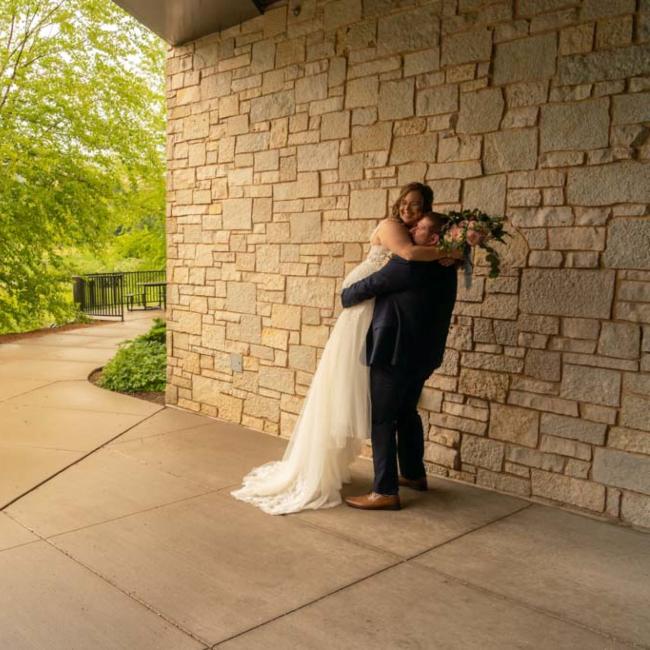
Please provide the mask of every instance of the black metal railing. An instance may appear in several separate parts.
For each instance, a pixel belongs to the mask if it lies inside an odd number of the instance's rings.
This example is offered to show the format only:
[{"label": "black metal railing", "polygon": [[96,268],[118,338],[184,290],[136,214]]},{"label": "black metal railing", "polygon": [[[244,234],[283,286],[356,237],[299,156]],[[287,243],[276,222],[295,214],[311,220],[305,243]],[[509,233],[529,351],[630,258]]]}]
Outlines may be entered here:
[{"label": "black metal railing", "polygon": [[73,299],[79,306],[80,310],[89,315],[124,318],[124,305],[129,310],[159,308],[166,306],[166,295],[165,270],[152,270],[147,271],[96,273],[73,277]]}]

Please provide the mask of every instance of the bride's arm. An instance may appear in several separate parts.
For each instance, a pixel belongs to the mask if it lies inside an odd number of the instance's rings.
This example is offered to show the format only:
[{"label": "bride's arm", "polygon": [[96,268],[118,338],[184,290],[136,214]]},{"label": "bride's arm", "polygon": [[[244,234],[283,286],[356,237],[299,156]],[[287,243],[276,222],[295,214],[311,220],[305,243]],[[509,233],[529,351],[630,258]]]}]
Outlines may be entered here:
[{"label": "bride's arm", "polygon": [[403,259],[409,261],[436,261],[441,259],[450,257],[450,253],[441,251],[433,246],[425,246],[415,245],[411,239],[405,226],[395,221],[389,220],[385,220],[380,224],[377,234],[383,246]]}]

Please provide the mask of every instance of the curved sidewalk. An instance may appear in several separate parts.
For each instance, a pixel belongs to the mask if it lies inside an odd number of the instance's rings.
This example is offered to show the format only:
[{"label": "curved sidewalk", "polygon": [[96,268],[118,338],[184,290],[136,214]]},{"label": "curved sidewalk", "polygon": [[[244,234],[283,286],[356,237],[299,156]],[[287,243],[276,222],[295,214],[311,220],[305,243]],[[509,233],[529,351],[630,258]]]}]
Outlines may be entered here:
[{"label": "curved sidewalk", "polygon": [[[105,391],[86,382],[87,375],[113,355],[118,342],[148,330],[152,313],[125,322],[0,344],[0,568],[0,647],[15,650],[204,650],[210,648],[391,649],[626,648],[650,646],[650,537],[640,532],[456,482],[431,478],[427,494],[403,490],[403,511],[370,513],[344,507],[273,518],[228,495],[249,468],[282,455],[285,441],[234,425]],[[346,493],[360,493],[371,486],[370,464],[360,459]]]}]

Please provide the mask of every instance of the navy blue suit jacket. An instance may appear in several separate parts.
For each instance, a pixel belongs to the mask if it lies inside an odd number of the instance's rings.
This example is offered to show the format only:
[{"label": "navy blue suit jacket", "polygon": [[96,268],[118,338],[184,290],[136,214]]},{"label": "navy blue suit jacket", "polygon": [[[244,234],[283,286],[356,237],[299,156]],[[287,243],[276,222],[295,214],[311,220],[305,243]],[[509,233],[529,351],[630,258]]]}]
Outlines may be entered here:
[{"label": "navy blue suit jacket", "polygon": [[373,320],[366,339],[366,361],[368,365],[393,365],[426,376],[430,375],[442,362],[446,342],[457,291],[457,271],[455,266],[445,267],[435,262],[410,262],[394,256],[382,269],[343,290],[341,298],[345,308],[375,297]]}]

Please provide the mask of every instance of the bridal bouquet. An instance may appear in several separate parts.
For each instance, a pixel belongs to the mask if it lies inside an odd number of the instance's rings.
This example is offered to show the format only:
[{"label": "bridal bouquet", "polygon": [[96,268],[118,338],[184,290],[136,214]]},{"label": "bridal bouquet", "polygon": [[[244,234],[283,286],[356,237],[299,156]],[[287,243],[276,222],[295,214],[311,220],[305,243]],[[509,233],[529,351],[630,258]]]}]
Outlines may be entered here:
[{"label": "bridal bouquet", "polygon": [[465,252],[465,271],[471,273],[471,250],[477,247],[486,250],[486,260],[490,266],[489,278],[497,278],[500,272],[500,260],[499,253],[490,245],[495,242],[505,243],[504,238],[510,235],[504,229],[504,217],[492,217],[477,209],[453,211],[445,215],[447,220],[441,230],[438,245],[442,250],[449,251],[461,249]]}]

